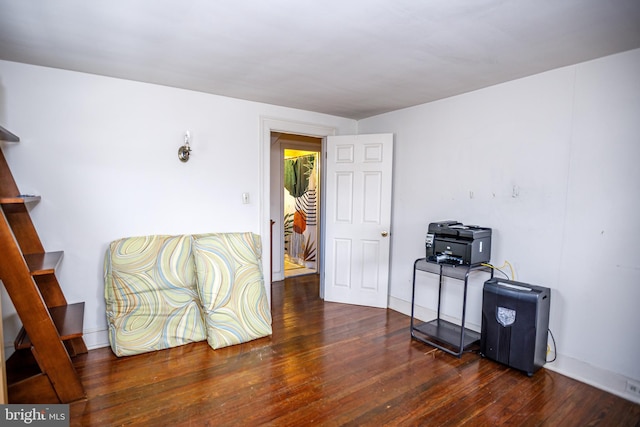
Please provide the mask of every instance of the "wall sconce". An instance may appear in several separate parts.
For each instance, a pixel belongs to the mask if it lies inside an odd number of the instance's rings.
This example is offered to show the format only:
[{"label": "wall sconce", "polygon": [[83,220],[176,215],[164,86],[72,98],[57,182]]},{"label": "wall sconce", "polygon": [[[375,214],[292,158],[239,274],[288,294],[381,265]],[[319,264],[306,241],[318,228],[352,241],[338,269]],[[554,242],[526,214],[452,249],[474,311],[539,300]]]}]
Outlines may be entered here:
[{"label": "wall sconce", "polygon": [[178,148],[178,156],[179,160],[183,162],[187,162],[189,160],[191,149],[190,144],[189,146],[190,140],[190,132],[186,130],[184,137],[184,145]]}]

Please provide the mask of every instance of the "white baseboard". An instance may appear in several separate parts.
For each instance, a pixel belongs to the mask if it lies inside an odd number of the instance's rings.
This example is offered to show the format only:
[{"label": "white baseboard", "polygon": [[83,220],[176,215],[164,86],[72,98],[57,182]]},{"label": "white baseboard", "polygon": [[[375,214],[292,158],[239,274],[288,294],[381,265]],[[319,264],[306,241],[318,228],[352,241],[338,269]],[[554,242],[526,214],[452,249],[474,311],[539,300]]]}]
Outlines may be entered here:
[{"label": "white baseboard", "polygon": [[[104,329],[99,330],[87,331],[83,331],[83,337],[86,345],[89,350],[106,347],[110,345],[108,337],[108,331]],[[15,351],[13,342],[4,342],[5,359],[8,359]]]},{"label": "white baseboard", "polygon": [[[409,302],[390,296],[388,302],[389,308],[393,310],[409,316],[411,315],[411,305]],[[427,321],[436,318],[437,314],[434,310],[417,305],[415,306],[414,313],[415,318],[421,321]],[[465,327],[476,332],[480,332],[481,326],[473,323],[466,322]],[[461,319],[445,315],[442,315],[441,318],[448,321],[459,324]]]},{"label": "white baseboard", "polygon": [[545,368],[590,385],[638,404],[640,404],[640,395],[635,395],[626,391],[627,381],[637,384],[637,382],[627,377],[591,365],[586,362],[570,357],[559,354],[554,362],[545,364]]},{"label": "white baseboard", "polygon": [[[556,361],[545,364],[545,368],[600,389],[635,403],[640,403],[640,395],[636,395],[626,391],[628,380],[637,385],[638,381],[632,379],[616,373],[593,366],[583,361],[559,354],[557,354]],[[409,316],[411,315],[411,303],[391,296],[389,298],[389,308],[393,310]],[[432,310],[421,306],[416,306],[414,310],[414,314],[416,318],[423,321],[427,321],[436,317],[436,313]],[[479,332],[482,327],[479,325],[467,324],[466,327]],[[461,319],[449,319],[442,316],[446,320],[459,323]],[[548,356],[553,360],[553,352]]]},{"label": "white baseboard", "polygon": [[89,350],[110,346],[108,335],[108,330],[104,329],[97,330],[85,331],[83,333],[84,340],[86,345]]},{"label": "white baseboard", "polygon": [[[640,404],[640,395],[636,395],[626,391],[628,380],[637,385],[636,380],[591,365],[586,362],[557,353],[556,361],[546,364],[545,368],[600,389],[633,402]],[[107,329],[84,331],[85,342],[89,350],[110,346]],[[389,308],[400,313],[410,316],[411,312],[411,304],[406,301],[389,296]],[[416,305],[414,314],[417,319],[425,321],[435,318],[436,314],[433,310]],[[4,343],[6,359],[14,352],[13,343]],[[480,325],[466,324],[468,328],[480,332]],[[445,319],[454,322],[460,322],[459,318]],[[553,352],[548,356],[553,359]]]}]

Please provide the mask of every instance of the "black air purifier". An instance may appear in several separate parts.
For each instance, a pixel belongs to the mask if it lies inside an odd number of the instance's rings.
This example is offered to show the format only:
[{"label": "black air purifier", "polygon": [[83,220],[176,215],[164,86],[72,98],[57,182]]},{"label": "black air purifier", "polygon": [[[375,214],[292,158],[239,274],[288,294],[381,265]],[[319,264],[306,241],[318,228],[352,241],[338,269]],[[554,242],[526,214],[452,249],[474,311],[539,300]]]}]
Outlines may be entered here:
[{"label": "black air purifier", "polygon": [[481,354],[485,357],[522,371],[530,376],[545,364],[546,360],[550,304],[550,289],[515,281],[493,278],[485,282],[483,289],[483,299],[481,337]]}]

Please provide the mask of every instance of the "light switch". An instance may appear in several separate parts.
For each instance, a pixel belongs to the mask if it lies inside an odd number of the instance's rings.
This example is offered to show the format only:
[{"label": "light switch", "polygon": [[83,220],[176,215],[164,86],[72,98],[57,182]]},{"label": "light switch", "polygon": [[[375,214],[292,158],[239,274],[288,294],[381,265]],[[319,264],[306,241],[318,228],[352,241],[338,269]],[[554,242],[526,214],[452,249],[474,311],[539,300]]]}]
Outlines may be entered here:
[{"label": "light switch", "polygon": [[245,204],[249,204],[250,200],[249,193],[247,192],[243,193],[242,194],[242,203]]}]

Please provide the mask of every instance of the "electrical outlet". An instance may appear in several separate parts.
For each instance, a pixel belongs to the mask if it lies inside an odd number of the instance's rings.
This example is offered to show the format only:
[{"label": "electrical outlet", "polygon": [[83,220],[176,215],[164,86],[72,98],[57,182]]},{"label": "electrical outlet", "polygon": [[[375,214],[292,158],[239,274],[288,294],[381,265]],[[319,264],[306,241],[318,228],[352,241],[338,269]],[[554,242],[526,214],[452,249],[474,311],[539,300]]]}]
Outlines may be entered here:
[{"label": "electrical outlet", "polygon": [[626,391],[631,394],[633,394],[637,396],[640,396],[640,383],[631,380],[627,380],[626,383]]}]

